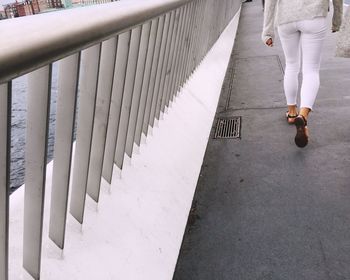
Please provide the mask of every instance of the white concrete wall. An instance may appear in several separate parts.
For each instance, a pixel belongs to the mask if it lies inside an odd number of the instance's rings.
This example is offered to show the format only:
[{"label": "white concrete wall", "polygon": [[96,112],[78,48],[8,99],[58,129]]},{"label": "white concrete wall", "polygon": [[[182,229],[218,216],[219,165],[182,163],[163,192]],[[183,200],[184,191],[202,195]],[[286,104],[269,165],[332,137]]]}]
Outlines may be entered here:
[{"label": "white concrete wall", "polygon": [[[238,13],[175,100],[168,111],[155,126],[151,135],[146,139],[132,159],[127,161],[121,175],[119,171],[115,169],[112,186],[103,181],[101,199],[98,206],[88,197],[84,225],[80,226],[69,214],[67,227],[66,246],[63,252],[57,249],[48,238],[49,203],[52,163],[48,165],[42,260],[42,280],[85,279],[160,280],[172,279],[188,216],[219,97],[222,84],[234,41],[238,23],[239,15]],[[22,268],[23,210],[24,187],[11,195],[10,240],[10,279],[31,279]]]}]

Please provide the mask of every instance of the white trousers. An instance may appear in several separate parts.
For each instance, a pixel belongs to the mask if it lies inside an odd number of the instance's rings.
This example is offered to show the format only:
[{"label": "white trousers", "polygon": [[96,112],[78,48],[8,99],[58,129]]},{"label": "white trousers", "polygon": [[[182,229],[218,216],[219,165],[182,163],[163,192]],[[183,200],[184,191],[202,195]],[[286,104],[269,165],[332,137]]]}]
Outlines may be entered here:
[{"label": "white trousers", "polygon": [[289,23],[281,25],[277,28],[286,60],[286,66],[284,80],[284,89],[287,101],[287,105],[297,105],[297,95],[299,86],[298,81],[298,75],[300,70],[301,56],[302,58],[302,72],[303,76],[300,97],[300,108],[308,108],[312,110],[319,88],[320,83],[319,74],[322,48],[324,40],[326,36],[327,28],[327,21],[326,17],[318,17],[311,20],[306,20]]}]

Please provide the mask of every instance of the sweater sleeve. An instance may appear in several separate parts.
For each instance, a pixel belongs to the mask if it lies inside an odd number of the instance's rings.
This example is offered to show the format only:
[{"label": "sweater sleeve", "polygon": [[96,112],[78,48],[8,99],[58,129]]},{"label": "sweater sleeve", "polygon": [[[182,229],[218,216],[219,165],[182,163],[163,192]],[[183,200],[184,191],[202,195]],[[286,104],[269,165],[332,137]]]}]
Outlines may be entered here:
[{"label": "sweater sleeve", "polygon": [[332,24],[332,31],[339,31],[341,25],[343,14],[343,0],[333,0],[333,6],[334,10]]},{"label": "sweater sleeve", "polygon": [[264,14],[264,22],[263,26],[262,39],[264,43],[271,37],[274,41],[275,34],[274,30],[275,20],[275,16],[276,8],[278,0],[267,0],[265,1]]}]

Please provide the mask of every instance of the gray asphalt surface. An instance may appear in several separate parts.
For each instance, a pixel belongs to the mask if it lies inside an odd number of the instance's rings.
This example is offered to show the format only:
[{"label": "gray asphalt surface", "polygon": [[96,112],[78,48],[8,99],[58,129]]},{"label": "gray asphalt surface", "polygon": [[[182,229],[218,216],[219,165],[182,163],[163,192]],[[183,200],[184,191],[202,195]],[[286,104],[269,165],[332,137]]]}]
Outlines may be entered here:
[{"label": "gray asphalt surface", "polygon": [[273,49],[265,47],[260,40],[262,17],[261,0],[243,4],[238,34],[218,106],[216,118],[242,116],[241,139],[214,140],[213,136],[216,120],[214,120],[211,138],[208,145],[174,277],[175,280],[333,280],[350,280],[350,59],[334,58],[336,34],[329,33],[325,45],[321,73],[321,86],[314,110],[308,122],[311,136],[309,145],[302,150],[294,145],[295,127],[287,125],[284,115],[286,110],[282,84],[284,60],[279,40]]}]

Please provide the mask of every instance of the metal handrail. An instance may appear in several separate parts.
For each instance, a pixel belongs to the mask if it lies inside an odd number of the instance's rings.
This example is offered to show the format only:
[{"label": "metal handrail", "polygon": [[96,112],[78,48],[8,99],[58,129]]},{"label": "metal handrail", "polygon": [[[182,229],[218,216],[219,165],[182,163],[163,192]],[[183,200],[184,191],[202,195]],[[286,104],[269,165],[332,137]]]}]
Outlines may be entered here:
[{"label": "metal handrail", "polygon": [[[149,129],[176,97],[178,91],[184,84],[218,38],[225,27],[237,12],[240,3],[235,0],[127,0],[118,2],[8,20],[0,23],[0,32],[4,40],[0,47],[0,279],[8,280],[9,184],[12,79],[28,73],[26,141],[25,158],[24,228],[23,237],[23,266],[35,280],[40,278],[47,154],[48,128],[50,110],[52,63],[59,60],[58,88],[54,156],[50,210],[49,238],[60,248],[64,249],[67,211],[82,225],[84,218],[86,194],[98,203],[102,178],[111,183],[114,164],[122,170],[125,153],[131,157],[134,144],[140,145],[142,132],[146,137]],[[75,122],[77,126],[74,159],[72,151]]]},{"label": "metal handrail", "polygon": [[92,6],[60,11],[32,16],[11,19],[0,22],[0,32],[3,40],[0,46],[0,84],[32,71],[50,63],[93,45],[132,28],[165,13],[166,13],[192,1],[193,0],[158,0],[146,1],[130,0],[128,1],[121,1]]}]

